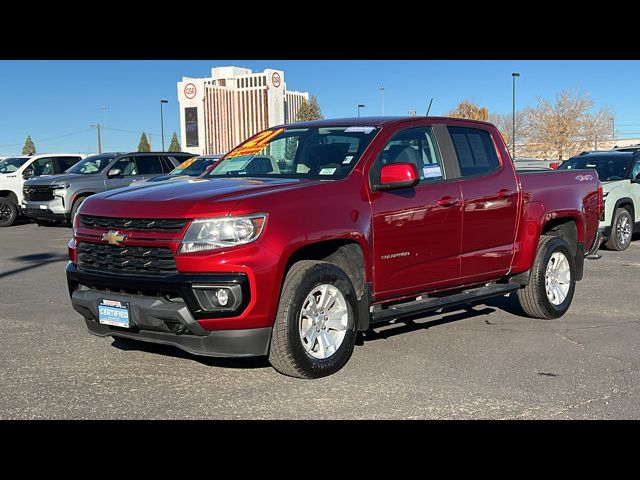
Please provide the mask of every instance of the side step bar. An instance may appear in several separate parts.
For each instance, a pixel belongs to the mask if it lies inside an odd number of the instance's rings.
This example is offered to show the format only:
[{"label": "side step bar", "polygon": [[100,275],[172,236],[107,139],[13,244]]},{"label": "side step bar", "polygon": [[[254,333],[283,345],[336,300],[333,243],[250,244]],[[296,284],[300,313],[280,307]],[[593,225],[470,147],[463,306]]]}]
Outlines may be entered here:
[{"label": "side step bar", "polygon": [[428,312],[448,307],[471,303],[514,292],[520,289],[520,285],[508,283],[510,284],[496,284],[468,289],[456,294],[437,298],[427,298],[422,300],[393,305],[385,309],[372,312],[370,324],[374,324],[392,320],[405,316]]}]

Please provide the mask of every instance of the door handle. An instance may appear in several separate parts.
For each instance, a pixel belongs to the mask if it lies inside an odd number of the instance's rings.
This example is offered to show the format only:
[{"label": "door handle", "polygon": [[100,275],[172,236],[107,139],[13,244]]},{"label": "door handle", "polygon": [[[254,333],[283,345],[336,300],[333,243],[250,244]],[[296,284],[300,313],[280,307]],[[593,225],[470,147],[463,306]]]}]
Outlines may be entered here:
[{"label": "door handle", "polygon": [[455,198],[448,196],[446,196],[437,201],[438,205],[446,207],[454,206],[454,205],[458,204],[459,200]]},{"label": "door handle", "polygon": [[506,189],[502,189],[497,192],[497,196],[500,198],[507,198],[513,195],[513,191]]}]

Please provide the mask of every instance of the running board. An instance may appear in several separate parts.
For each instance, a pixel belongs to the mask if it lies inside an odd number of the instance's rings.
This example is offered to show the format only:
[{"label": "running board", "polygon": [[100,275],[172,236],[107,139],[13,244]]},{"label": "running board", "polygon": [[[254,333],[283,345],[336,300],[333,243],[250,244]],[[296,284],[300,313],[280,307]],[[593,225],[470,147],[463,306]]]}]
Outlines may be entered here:
[{"label": "running board", "polygon": [[370,323],[373,324],[388,321],[402,317],[420,313],[424,313],[449,307],[481,301],[487,299],[514,292],[520,289],[520,285],[514,284],[490,284],[492,285],[473,288],[465,290],[460,293],[442,297],[434,298],[428,298],[421,300],[398,304],[373,312]]}]

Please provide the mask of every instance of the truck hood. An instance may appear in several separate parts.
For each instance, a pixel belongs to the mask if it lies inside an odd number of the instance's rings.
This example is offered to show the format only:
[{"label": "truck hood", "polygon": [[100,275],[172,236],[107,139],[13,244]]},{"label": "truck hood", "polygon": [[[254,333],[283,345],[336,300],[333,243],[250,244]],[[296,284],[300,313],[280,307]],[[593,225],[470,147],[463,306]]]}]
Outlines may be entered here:
[{"label": "truck hood", "polygon": [[618,188],[623,188],[630,181],[626,180],[614,180],[610,181],[604,181],[602,182],[603,188],[603,192],[609,192]]},{"label": "truck hood", "polygon": [[94,181],[100,177],[99,173],[94,174],[65,174],[42,176],[32,178],[26,181],[29,186],[37,185],[41,186],[62,183],[76,183],[88,181]]},{"label": "truck hood", "polygon": [[[194,218],[228,214],[240,202],[251,197],[276,195],[280,192],[321,184],[322,180],[294,179],[280,178],[276,179],[254,178],[193,178],[184,180],[154,183],[145,183],[106,192],[91,196],[84,203],[80,212],[84,214],[113,217],[154,218]],[[265,208],[269,202],[265,199]]]}]

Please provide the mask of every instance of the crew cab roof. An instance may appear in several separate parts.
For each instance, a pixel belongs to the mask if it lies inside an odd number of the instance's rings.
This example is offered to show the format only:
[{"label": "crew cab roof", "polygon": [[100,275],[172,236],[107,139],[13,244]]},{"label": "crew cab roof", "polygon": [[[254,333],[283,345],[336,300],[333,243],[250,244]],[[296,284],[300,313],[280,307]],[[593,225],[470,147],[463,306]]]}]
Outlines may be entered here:
[{"label": "crew cab roof", "polygon": [[485,126],[493,126],[490,123],[476,120],[472,120],[450,117],[444,117],[432,116],[428,117],[420,116],[374,116],[370,117],[358,117],[317,120],[284,124],[279,125],[271,128],[280,128],[284,127],[291,128],[304,128],[319,127],[342,126],[372,126],[376,127],[385,126],[390,126],[407,123],[416,122],[420,122],[426,119],[433,121],[433,123],[454,123],[461,122],[468,123],[470,122]]}]

